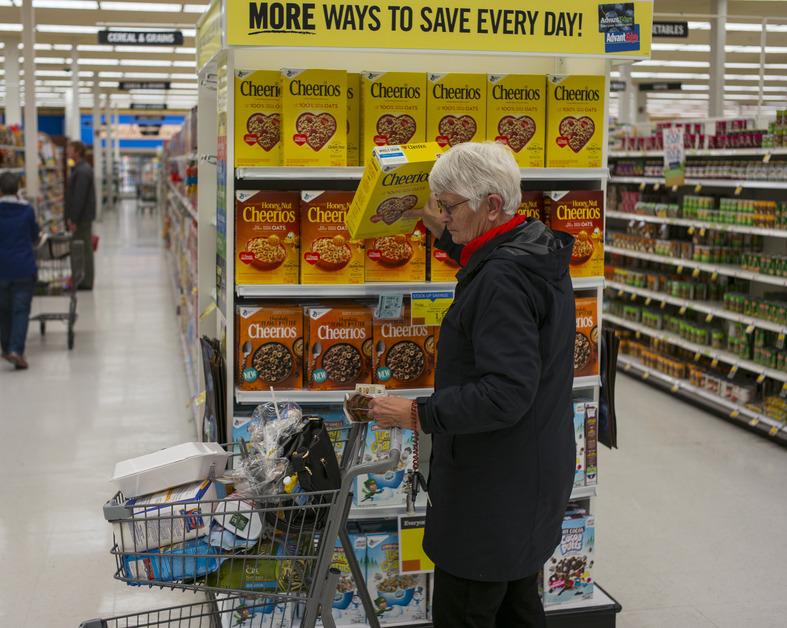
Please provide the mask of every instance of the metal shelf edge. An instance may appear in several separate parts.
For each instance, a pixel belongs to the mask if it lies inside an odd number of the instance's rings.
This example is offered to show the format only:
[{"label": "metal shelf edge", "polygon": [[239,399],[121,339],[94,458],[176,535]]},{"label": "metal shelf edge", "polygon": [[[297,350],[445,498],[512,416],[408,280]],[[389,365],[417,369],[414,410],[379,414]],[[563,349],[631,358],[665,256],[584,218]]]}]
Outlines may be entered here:
[{"label": "metal shelf edge", "polygon": [[717,223],[681,218],[674,218],[645,215],[610,210],[605,213],[608,218],[673,225],[720,231],[758,235],[769,237],[787,238],[787,229],[768,228],[726,223]]}]

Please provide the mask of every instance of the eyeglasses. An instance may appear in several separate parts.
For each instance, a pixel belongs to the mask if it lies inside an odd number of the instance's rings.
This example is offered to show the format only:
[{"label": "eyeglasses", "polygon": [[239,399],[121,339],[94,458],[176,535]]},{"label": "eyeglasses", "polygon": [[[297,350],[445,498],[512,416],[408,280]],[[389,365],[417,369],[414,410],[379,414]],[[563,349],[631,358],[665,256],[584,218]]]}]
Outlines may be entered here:
[{"label": "eyeglasses", "polygon": [[453,209],[461,205],[470,201],[470,199],[464,199],[455,203],[448,205],[440,199],[436,199],[436,204],[441,212],[451,216]]}]

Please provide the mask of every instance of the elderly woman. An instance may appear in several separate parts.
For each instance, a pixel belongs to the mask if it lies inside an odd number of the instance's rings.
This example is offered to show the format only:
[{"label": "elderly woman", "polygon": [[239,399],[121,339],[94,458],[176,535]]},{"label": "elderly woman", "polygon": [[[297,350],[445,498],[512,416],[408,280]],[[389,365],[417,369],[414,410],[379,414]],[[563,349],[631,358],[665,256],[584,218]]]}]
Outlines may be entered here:
[{"label": "elderly woman", "polygon": [[414,401],[390,395],[373,400],[370,415],[383,427],[418,427],[433,437],[428,488],[431,504],[427,512],[424,549],[436,565],[433,610],[435,628],[517,628],[545,626],[544,612],[538,594],[538,573],[559,542],[562,521],[573,486],[575,447],[572,418],[573,353],[575,333],[575,307],[569,265],[573,239],[567,234],[550,231],[542,222],[516,215],[521,202],[520,171],[508,147],[493,143],[465,143],[452,148],[439,158],[429,178],[434,201],[418,213],[438,240],[437,245],[461,264],[454,300],[441,326],[434,394]]}]

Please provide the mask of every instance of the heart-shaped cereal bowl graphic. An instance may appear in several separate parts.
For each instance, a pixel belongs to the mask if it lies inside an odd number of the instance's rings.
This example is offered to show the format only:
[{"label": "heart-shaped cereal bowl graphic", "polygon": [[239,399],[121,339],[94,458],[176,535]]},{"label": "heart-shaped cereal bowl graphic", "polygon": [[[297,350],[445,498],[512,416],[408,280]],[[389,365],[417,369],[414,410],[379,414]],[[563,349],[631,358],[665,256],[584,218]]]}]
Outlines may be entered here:
[{"label": "heart-shaped cereal bowl graphic", "polygon": [[498,133],[506,138],[508,146],[515,152],[520,152],[534,136],[536,131],[536,124],[532,117],[525,115],[517,117],[511,116],[506,116],[499,120],[498,127]]},{"label": "heart-shaped cereal bowl graphic", "polygon": [[407,195],[403,197],[391,197],[382,202],[377,209],[377,213],[370,220],[375,223],[381,221],[388,225],[392,225],[402,217],[403,213],[412,209],[416,206],[418,200],[416,195]]},{"label": "heart-shaped cereal bowl graphic", "polygon": [[376,130],[379,136],[384,137],[387,145],[392,145],[407,144],[416,132],[417,126],[415,119],[411,116],[406,114],[398,115],[386,114],[379,118],[376,125]]},{"label": "heart-shaped cereal bowl graphic", "polygon": [[595,131],[595,124],[593,120],[586,116],[578,118],[569,116],[562,119],[559,125],[559,134],[560,132],[559,144],[569,146],[573,152],[577,153],[583,149],[594,135]]},{"label": "heart-shaped cereal bowl graphic", "polygon": [[279,113],[269,114],[255,113],[248,118],[246,123],[248,135],[243,139],[251,145],[257,144],[267,152],[271,150],[277,145],[280,140],[280,133],[281,121]]},{"label": "heart-shaped cereal bowl graphic", "polygon": [[443,117],[438,124],[438,128],[440,135],[448,139],[448,144],[452,146],[472,140],[477,131],[477,125],[474,118],[468,115],[458,116],[449,115]]},{"label": "heart-shaped cereal bowl graphic", "polygon": [[325,113],[316,114],[307,112],[301,114],[296,121],[296,129],[297,133],[305,137],[305,141],[313,150],[318,151],[324,147],[336,133],[337,125],[335,118],[331,114]]}]

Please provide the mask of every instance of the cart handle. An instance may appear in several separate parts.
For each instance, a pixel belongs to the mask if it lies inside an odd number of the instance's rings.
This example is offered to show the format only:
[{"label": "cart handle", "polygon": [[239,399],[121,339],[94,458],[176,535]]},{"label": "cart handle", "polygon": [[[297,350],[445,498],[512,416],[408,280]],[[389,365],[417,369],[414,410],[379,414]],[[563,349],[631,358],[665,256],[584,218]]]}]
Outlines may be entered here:
[{"label": "cart handle", "polygon": [[396,467],[400,462],[403,443],[403,434],[401,428],[391,428],[391,442],[387,458],[369,463],[360,464],[352,467],[347,471],[343,479],[343,484],[349,488],[358,476],[370,473],[383,473]]}]

